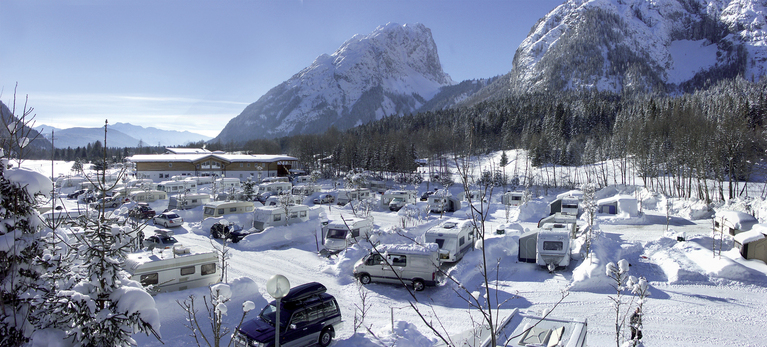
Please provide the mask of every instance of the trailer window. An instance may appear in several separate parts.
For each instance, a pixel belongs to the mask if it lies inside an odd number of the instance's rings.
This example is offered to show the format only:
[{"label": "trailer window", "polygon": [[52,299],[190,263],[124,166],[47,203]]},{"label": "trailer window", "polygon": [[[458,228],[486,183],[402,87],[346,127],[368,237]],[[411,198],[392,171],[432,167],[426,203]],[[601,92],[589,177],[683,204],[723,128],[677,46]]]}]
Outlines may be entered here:
[{"label": "trailer window", "polygon": [[225,209],[221,208],[219,210],[218,208],[218,213],[219,215],[223,215],[225,213]]},{"label": "trailer window", "polygon": [[563,242],[559,241],[544,241],[543,244],[543,250],[555,251],[559,251],[563,250]]},{"label": "trailer window", "polygon": [[276,214],[275,216],[274,214],[273,221],[280,221],[281,219],[281,214]]},{"label": "trailer window", "polygon": [[300,211],[299,214],[300,217],[303,218],[307,216],[307,212],[305,211]]},{"label": "trailer window", "polygon": [[191,275],[195,273],[195,268],[194,266],[190,266],[188,267],[184,267],[180,269],[180,273],[182,276]]},{"label": "trailer window", "polygon": [[140,276],[140,282],[143,286],[154,285],[158,284],[159,280],[158,273],[151,273],[149,274],[145,274]]},{"label": "trailer window", "polygon": [[462,246],[465,242],[465,237],[460,237],[459,240],[459,246]]},{"label": "trailer window", "polygon": [[235,207],[230,207],[229,210],[229,212],[233,212],[231,213],[237,212],[237,208]]},{"label": "trailer window", "polygon": [[215,209],[211,207],[205,207],[204,210],[204,215],[214,215],[215,213]]},{"label": "trailer window", "polygon": [[201,275],[205,275],[214,274],[216,273],[216,264],[214,263],[208,263],[210,264],[205,264],[201,265]]},{"label": "trailer window", "polygon": [[435,241],[438,245],[439,248],[443,248],[444,242],[446,240],[442,239],[436,239]]},{"label": "trailer window", "polygon": [[405,266],[406,264],[406,256],[404,255],[399,255],[397,256],[393,256],[391,262],[392,265],[395,266]]}]

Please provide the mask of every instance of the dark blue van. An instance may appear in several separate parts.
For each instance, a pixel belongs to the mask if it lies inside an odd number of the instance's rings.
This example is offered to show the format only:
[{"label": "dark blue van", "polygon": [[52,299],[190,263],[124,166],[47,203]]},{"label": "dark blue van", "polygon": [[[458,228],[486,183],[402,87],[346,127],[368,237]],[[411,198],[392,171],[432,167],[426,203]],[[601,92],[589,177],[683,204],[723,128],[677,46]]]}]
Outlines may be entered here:
[{"label": "dark blue van", "polygon": [[[341,328],[343,323],[339,307],[335,298],[326,292],[326,287],[318,282],[311,282],[291,288],[287,295],[280,300],[280,345],[285,347],[300,346],[312,346],[318,344],[322,346],[329,346],[337,331]],[[276,299],[262,309],[258,317],[243,323],[233,337],[235,346],[242,347],[265,347],[274,346],[275,331],[274,324],[276,316]]]}]

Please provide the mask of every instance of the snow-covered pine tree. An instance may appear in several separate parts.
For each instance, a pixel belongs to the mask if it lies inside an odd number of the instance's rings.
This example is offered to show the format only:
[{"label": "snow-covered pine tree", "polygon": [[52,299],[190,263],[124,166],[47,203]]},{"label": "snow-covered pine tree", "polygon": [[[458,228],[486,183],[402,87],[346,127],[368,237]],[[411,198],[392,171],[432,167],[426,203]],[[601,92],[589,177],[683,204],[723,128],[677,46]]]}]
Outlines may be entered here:
[{"label": "snow-covered pine tree", "polygon": [[37,228],[39,218],[35,209],[35,194],[49,194],[52,188],[50,180],[37,173],[20,169],[7,170],[8,159],[4,157],[4,153],[0,148],[0,202],[0,274],[0,346],[19,346],[25,344],[34,331],[33,321],[35,310],[44,295],[40,277],[47,269],[40,267],[38,261],[42,256],[46,247]]}]

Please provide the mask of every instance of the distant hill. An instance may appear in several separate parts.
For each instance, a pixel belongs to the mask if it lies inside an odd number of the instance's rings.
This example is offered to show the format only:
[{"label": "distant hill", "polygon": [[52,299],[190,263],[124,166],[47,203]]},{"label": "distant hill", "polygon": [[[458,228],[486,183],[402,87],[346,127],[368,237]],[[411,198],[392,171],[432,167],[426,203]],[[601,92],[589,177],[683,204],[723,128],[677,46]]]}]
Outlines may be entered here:
[{"label": "distant hill", "polygon": [[[163,130],[152,127],[147,128],[126,123],[116,123],[108,127],[107,142],[107,147],[137,147],[141,141],[143,146],[176,146],[199,141],[209,141],[211,137],[185,131],[175,131]],[[80,127],[61,129],[45,125],[35,127],[45,138],[50,140],[51,130],[55,131],[53,144],[57,148],[68,148],[85,147],[90,143],[97,141],[104,142],[104,127],[92,128],[84,128]]]}]

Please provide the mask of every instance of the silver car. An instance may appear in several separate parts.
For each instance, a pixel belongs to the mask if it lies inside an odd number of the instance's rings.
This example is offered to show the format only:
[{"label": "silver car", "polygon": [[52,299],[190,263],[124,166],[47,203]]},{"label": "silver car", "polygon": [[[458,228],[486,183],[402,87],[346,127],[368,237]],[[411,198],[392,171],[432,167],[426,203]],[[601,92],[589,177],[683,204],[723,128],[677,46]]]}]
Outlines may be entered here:
[{"label": "silver car", "polygon": [[174,212],[164,212],[156,216],[152,219],[155,225],[161,225],[167,228],[172,227],[181,226],[183,222],[183,218]]}]

